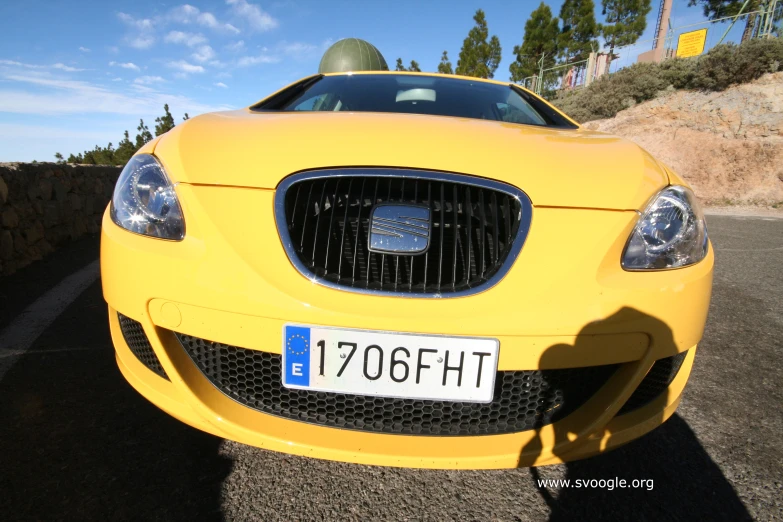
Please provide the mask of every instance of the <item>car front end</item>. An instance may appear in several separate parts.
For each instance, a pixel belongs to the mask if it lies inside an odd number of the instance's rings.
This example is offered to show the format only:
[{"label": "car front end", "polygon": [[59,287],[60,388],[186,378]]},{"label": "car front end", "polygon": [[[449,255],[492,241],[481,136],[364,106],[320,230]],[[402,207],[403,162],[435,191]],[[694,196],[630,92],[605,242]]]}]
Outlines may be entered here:
[{"label": "car front end", "polygon": [[[499,468],[547,464],[583,458],[629,442],[663,423],[677,409],[707,318],[714,259],[697,202],[681,179],[632,143],[578,128],[559,128],[435,115],[340,111],[298,113],[249,109],[196,117],[145,146],[125,168],[103,222],[101,249],[102,282],[118,364],[125,378],[146,398],[179,420],[218,436],[267,449],[320,458],[376,465],[442,468]],[[434,98],[419,82],[395,97],[401,104]],[[388,75],[395,78],[428,78],[420,75]]]}]

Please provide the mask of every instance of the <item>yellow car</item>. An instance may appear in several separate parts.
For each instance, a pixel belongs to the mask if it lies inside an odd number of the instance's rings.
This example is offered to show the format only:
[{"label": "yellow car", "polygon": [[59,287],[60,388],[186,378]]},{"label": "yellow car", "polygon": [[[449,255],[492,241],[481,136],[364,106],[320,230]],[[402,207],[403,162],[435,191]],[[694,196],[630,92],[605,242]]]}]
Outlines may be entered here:
[{"label": "yellow car", "polygon": [[128,382],[158,407],[193,427],[246,444],[297,455],[375,465],[440,468],[500,468],[549,464],[582,458],[625,444],[660,425],[675,411],[688,378],[708,312],[714,260],[700,206],[682,179],[632,142],[586,130],[534,94],[509,83],[424,73],[367,72],[316,75],[292,84],[249,108],[195,117],[146,145],[124,168],[103,221],[101,252],[102,280],[118,365]]}]

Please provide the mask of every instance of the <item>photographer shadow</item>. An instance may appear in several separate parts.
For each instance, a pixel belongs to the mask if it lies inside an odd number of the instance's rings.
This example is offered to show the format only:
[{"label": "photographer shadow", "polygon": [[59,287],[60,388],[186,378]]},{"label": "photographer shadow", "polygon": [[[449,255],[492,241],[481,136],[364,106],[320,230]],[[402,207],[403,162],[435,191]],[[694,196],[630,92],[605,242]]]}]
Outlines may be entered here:
[{"label": "photographer shadow", "polygon": [[[649,419],[655,424],[665,423],[649,433],[623,447],[585,459],[569,461],[564,464],[566,475],[557,477],[570,482],[570,487],[551,488],[543,484],[541,470],[531,466],[530,471],[534,486],[550,509],[550,521],[582,519],[591,520],[690,520],[695,518],[713,520],[753,520],[719,467],[711,458],[685,420],[675,413],[666,421],[663,407],[669,402],[669,389],[648,402],[660,405],[659,418]],[[611,332],[644,332],[648,334],[656,361],[679,353],[670,327],[662,321],[640,311],[626,307],[604,320],[589,324],[581,330],[574,345],[556,345],[549,348],[540,359],[540,368],[556,368],[566,354],[577,354],[584,350],[595,350],[594,336]],[[569,443],[568,431],[555,424],[555,456],[567,461],[576,447]],[[542,449],[541,428],[536,437],[523,450],[523,454]],[[615,436],[607,427],[601,434],[607,447],[611,447]],[[584,487],[601,480],[606,487]],[[609,407],[616,416],[621,406],[616,404]],[[633,480],[641,481],[638,487],[629,487]],[[626,487],[619,487],[618,481],[626,480]]]}]

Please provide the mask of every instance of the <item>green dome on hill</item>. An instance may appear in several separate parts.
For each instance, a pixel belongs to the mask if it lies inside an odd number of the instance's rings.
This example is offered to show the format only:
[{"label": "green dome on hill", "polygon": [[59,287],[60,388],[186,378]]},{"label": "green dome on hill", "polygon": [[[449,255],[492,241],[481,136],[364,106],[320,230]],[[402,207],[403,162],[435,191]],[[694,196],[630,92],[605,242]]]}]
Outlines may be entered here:
[{"label": "green dome on hill", "polygon": [[389,70],[385,60],[377,48],[368,42],[354,38],[346,38],[335,43],[324,53],[319,66],[318,73],[325,73],[357,71]]}]

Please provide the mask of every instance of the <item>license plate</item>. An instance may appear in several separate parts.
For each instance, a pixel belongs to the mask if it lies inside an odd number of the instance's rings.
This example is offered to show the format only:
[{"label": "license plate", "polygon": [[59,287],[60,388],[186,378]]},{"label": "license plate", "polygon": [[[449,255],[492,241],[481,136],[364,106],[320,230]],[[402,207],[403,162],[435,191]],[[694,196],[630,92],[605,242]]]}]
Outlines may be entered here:
[{"label": "license plate", "polygon": [[453,337],[305,326],[301,325],[285,325],[283,331],[283,355],[282,382],[285,387],[339,393],[400,398],[408,398],[485,403],[492,402],[499,349],[499,340],[487,338]]}]

